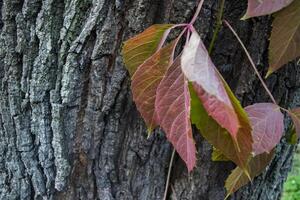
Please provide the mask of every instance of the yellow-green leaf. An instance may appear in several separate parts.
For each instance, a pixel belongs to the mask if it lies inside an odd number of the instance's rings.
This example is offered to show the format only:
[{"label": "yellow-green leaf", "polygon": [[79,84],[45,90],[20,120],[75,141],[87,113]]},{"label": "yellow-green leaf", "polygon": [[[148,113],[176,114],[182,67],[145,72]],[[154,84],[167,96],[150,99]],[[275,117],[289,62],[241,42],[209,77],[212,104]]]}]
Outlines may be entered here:
[{"label": "yellow-green leaf", "polygon": [[267,76],[279,69],[284,65],[300,56],[300,0],[296,0],[286,8],[275,14],[275,18],[273,22],[273,27],[271,36],[270,40],[269,53],[269,68]]},{"label": "yellow-green leaf", "polygon": [[[227,197],[236,191],[240,188],[245,185],[250,181],[248,177],[243,171],[240,167],[236,167],[232,172],[227,179],[225,183],[225,187],[227,191]],[[273,150],[268,154],[269,153],[264,153],[256,156],[250,160],[248,170],[249,168],[249,174],[251,178],[252,179],[262,173],[265,169],[272,159],[274,154],[274,150]]]},{"label": "yellow-green leaf", "polygon": [[212,161],[230,161],[222,152],[214,147],[213,148],[212,157]]},{"label": "yellow-green leaf", "polygon": [[122,51],[124,62],[131,76],[133,75],[136,70],[138,66],[145,62],[148,58],[156,52],[159,45],[166,31],[174,25],[170,24],[156,24],[148,28],[143,32],[130,39],[125,42]]}]

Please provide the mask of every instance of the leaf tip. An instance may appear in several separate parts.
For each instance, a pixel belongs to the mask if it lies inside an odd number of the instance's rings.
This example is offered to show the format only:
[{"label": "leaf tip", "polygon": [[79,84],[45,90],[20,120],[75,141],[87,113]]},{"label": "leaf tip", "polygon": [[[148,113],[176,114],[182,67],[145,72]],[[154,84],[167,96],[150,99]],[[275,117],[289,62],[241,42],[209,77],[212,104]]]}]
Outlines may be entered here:
[{"label": "leaf tip", "polygon": [[147,139],[149,139],[152,135],[153,129],[150,127],[148,127],[147,130]]},{"label": "leaf tip", "polygon": [[188,173],[189,175],[192,171],[194,167],[190,166],[188,166]]},{"label": "leaf tip", "polygon": [[247,15],[247,13],[239,20],[243,20],[244,21],[250,18],[251,17]]},{"label": "leaf tip", "polygon": [[269,68],[267,73],[265,77],[266,80],[274,71],[270,68]]},{"label": "leaf tip", "polygon": [[248,171],[248,169],[245,169],[243,170],[245,174],[249,180],[251,183],[252,181],[252,179]]}]

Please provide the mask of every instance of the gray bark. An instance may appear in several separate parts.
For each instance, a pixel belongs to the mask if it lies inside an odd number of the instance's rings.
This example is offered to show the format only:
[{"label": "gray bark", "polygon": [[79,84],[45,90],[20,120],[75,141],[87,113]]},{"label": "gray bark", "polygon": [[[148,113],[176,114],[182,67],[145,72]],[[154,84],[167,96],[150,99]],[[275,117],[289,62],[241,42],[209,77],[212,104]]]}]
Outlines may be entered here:
[{"label": "gray bark", "polygon": [[[192,17],[197,1],[193,0],[18,0],[0,0],[1,11],[0,66],[0,199],[10,200],[19,199],[99,199],[103,200],[120,199],[134,199],[143,200],[162,199],[172,148],[158,128],[148,140],[144,123],[136,109],[130,91],[130,80],[122,62],[120,50],[123,41],[154,23],[185,23]],[[189,175],[183,163],[177,156],[173,166],[168,199],[203,199],[216,200],[223,199],[225,194],[224,181],[234,166],[230,162],[217,163],[210,161],[211,146],[195,131],[198,153],[197,168]],[[227,29],[223,28],[218,38],[212,57],[222,73],[244,105],[269,100],[256,77],[238,43]],[[249,49],[260,71],[265,72],[267,67],[267,49],[271,18],[265,17],[244,21],[239,20],[246,8],[246,1],[232,0],[226,2],[225,17],[231,22]],[[240,200],[252,199],[269,200],[279,199],[283,183],[290,168],[294,147],[286,143],[284,138],[277,149],[276,156],[264,174],[235,194],[231,199]],[[300,70],[294,62],[270,77],[267,82],[279,103],[286,107],[300,105]],[[206,1],[196,25],[207,45],[211,39],[219,1],[207,1]]]}]

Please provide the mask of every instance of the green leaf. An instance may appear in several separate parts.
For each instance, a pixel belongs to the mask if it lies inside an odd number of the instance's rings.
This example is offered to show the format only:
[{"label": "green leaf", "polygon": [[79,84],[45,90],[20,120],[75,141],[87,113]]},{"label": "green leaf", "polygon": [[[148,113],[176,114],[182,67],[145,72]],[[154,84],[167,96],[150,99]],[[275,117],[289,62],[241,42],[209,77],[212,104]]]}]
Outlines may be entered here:
[{"label": "green leaf", "polygon": [[239,117],[240,117],[240,121],[243,126],[239,128],[236,140],[234,140],[228,132],[223,128],[211,117],[207,113],[200,101],[196,93],[190,83],[191,105],[191,118],[192,122],[200,131],[204,138],[210,142],[213,146],[221,151],[225,156],[236,164],[241,168],[247,173],[248,162],[251,156],[252,146],[251,126],[250,128],[248,117],[227,85],[225,83],[225,87],[236,111]]},{"label": "green leaf", "polygon": [[[241,168],[237,167],[232,171],[232,172],[227,179],[225,183],[225,187],[227,191],[227,195],[226,198],[227,198],[233,193],[243,186],[247,184],[250,181],[248,177]],[[256,156],[250,160],[248,170],[249,168],[249,174],[251,178],[252,179],[262,173],[265,169],[272,159],[274,155],[274,150],[273,150],[268,154],[269,153],[264,153]]]},{"label": "green leaf", "polygon": [[279,12],[275,14],[275,18],[273,22],[273,27],[270,40],[269,53],[269,68],[267,76],[279,69],[284,65],[300,56],[300,0],[295,0],[291,5]]},{"label": "green leaf", "polygon": [[140,65],[145,62],[148,58],[156,52],[161,41],[164,36],[164,33],[174,25],[171,24],[156,24],[148,28],[143,32],[130,39],[125,42],[122,51],[122,53],[125,65],[129,72],[131,76],[132,76],[138,67]]},{"label": "green leaf", "polygon": [[230,161],[222,152],[214,147],[213,148],[212,157],[212,161]]}]

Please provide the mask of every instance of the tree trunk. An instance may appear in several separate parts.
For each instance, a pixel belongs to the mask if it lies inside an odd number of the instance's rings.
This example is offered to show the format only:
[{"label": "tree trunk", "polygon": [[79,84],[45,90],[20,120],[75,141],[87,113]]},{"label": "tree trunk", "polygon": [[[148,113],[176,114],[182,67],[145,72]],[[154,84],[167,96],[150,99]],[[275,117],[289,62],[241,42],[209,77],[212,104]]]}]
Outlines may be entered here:
[{"label": "tree trunk", "polygon": [[[192,16],[198,1],[191,0],[18,0],[0,0],[1,11],[0,68],[0,102],[0,199],[8,200],[21,199],[51,199],[74,200],[80,199],[121,200],[147,200],[162,199],[164,191],[172,148],[158,128],[148,140],[144,123],[136,109],[130,91],[130,79],[122,61],[120,50],[123,41],[154,23],[181,23],[188,22]],[[195,130],[198,154],[197,168],[189,175],[183,163],[176,155],[171,176],[168,199],[211,200],[221,200],[225,197],[224,181],[234,166],[231,162],[212,162],[210,159],[212,148]],[[222,28],[217,40],[212,57],[215,63],[241,101],[243,105],[269,100],[239,45],[227,28]],[[265,72],[267,68],[267,49],[271,17],[262,17],[245,21],[239,21],[245,11],[247,2],[238,0],[226,1],[225,18],[230,21],[248,47],[250,52],[260,71]],[[290,168],[294,147],[285,143],[284,138],[277,149],[276,156],[266,171],[251,184],[243,188],[231,198],[237,200],[279,200],[283,183]],[[270,77],[267,82],[277,101],[283,106],[288,107],[300,105],[300,70],[294,62]],[[218,1],[206,0],[200,18],[196,21],[196,26],[207,46],[211,40],[218,8]]]}]

